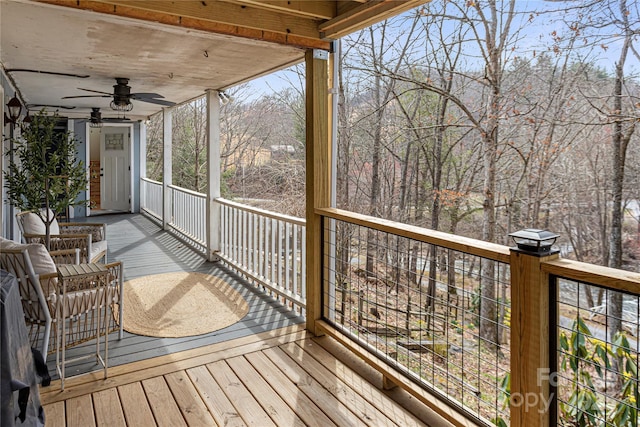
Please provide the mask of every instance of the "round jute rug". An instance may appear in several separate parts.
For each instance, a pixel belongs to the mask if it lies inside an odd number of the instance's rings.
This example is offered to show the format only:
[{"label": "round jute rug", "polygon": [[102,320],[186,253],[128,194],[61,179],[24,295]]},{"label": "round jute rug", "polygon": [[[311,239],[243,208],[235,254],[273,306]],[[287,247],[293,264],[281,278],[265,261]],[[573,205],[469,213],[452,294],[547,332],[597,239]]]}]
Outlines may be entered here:
[{"label": "round jute rug", "polygon": [[242,296],[228,285],[222,278],[200,273],[191,273],[179,272],[146,276],[130,280],[124,283],[124,314],[124,330],[134,334],[157,337],[181,337],[205,334],[231,325],[243,318],[248,312],[249,306]]}]

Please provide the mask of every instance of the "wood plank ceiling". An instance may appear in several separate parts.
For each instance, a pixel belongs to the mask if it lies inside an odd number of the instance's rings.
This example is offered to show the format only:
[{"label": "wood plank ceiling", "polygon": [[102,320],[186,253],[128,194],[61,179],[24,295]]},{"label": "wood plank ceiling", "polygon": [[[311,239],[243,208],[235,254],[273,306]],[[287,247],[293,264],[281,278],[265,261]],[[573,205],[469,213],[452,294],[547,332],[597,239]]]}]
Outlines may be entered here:
[{"label": "wood plank ceiling", "polygon": [[[426,0],[361,0],[357,1],[257,0],[105,0],[0,0],[0,62],[22,101],[34,111],[41,105],[57,105],[63,114],[72,118],[88,117],[91,108],[103,108],[103,116],[109,112],[109,97],[64,98],[92,94],[82,89],[112,93],[116,76],[130,79],[131,92],[159,93],[172,102],[181,103],[202,95],[208,89],[222,90],[302,61],[307,48],[330,50],[330,41],[422,4]],[[134,108],[127,116],[133,119],[143,119],[160,110],[162,106],[133,100]]]},{"label": "wood plank ceiling", "polygon": [[357,0],[337,1],[331,0],[319,1],[297,0],[293,1],[277,0],[187,0],[176,1],[156,0],[116,0],[94,1],[41,0],[47,3],[145,20],[218,33],[293,45],[301,47],[329,49],[329,42],[391,16],[422,4],[425,0]]}]

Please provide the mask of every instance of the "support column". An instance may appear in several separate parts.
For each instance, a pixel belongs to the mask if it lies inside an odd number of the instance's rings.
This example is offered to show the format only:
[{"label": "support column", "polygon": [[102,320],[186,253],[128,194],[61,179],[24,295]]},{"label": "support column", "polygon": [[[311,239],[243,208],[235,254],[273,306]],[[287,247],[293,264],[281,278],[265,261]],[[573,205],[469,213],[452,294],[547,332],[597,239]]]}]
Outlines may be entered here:
[{"label": "support column", "polygon": [[220,185],[221,174],[220,165],[220,105],[219,92],[214,90],[207,90],[206,94],[207,116],[207,194],[206,215],[207,253],[209,261],[219,261],[217,254],[220,248],[220,207],[215,203],[215,199],[221,196]]},{"label": "support column", "polygon": [[306,283],[307,291],[306,314],[306,328],[314,334],[318,334],[315,323],[322,317],[322,269],[326,262],[323,250],[321,216],[315,213],[315,208],[331,206],[330,190],[331,144],[329,134],[328,64],[328,52],[320,50],[308,50],[305,57],[306,69],[306,262],[307,272]]},{"label": "support column", "polygon": [[542,256],[512,248],[510,261],[511,279],[511,391],[510,407],[512,427],[525,427],[532,426],[549,427],[549,405],[551,404],[550,379],[554,377],[550,369],[550,337],[552,336],[550,328],[550,275],[541,271],[541,263],[559,258],[558,252]]},{"label": "support column", "polygon": [[139,172],[138,185],[138,194],[137,205],[134,197],[133,201],[133,212],[141,212],[143,206],[147,206],[147,184],[142,182],[142,179],[147,177],[147,122],[143,120],[138,121],[139,127],[139,163],[138,168]]},{"label": "support column", "polygon": [[139,170],[140,178],[147,178],[147,158],[146,160],[147,152],[147,128],[146,121],[142,120],[139,123]]},{"label": "support column", "polygon": [[162,214],[163,228],[165,230],[169,228],[168,224],[171,222],[172,208],[172,204],[170,190],[169,186],[172,184],[172,110],[169,108],[164,108],[163,111],[163,210]]}]

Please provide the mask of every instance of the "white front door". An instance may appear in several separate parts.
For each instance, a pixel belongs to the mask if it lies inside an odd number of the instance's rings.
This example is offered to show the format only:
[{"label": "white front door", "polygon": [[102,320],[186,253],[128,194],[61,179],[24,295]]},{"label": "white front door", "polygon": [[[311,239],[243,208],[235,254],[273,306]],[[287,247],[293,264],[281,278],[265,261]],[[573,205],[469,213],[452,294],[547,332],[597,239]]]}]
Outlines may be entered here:
[{"label": "white front door", "polygon": [[130,131],[128,127],[103,127],[101,130],[100,156],[101,190],[101,209],[105,210],[126,211],[130,211]]}]

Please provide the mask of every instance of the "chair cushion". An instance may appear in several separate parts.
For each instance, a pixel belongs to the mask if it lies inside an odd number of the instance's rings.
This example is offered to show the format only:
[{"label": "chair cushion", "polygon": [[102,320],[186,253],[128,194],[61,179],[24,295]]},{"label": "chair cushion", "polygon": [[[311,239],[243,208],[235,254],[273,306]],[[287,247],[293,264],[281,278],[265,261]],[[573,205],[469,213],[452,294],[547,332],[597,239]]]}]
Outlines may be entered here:
[{"label": "chair cushion", "polygon": [[[26,248],[35,274],[41,275],[58,272],[56,266],[44,245],[39,243],[25,244],[19,243],[0,237],[0,251],[5,250],[22,250]],[[50,294],[55,292],[55,288],[57,283],[57,276],[46,280],[40,279],[40,283],[45,298],[49,297]],[[32,301],[38,301],[37,293],[30,285],[27,290],[28,295],[23,296]]]},{"label": "chair cushion", "polygon": [[[23,226],[25,234],[29,234],[46,235],[46,227],[44,221],[39,217],[37,213],[33,212],[30,212],[23,215]],[[54,217],[53,221],[50,226],[50,235],[55,235],[60,234],[60,230],[59,225],[56,218],[51,210],[49,210],[50,217],[52,216]],[[46,218],[46,216],[42,215]]]},{"label": "chair cushion", "polygon": [[57,269],[56,266],[46,248],[42,243],[22,244],[0,237],[0,250],[22,250],[26,248],[35,273],[40,275],[41,274],[56,273]]},{"label": "chair cushion", "polygon": [[96,256],[102,253],[106,254],[107,248],[107,243],[106,239],[101,241],[93,242],[92,241],[90,258],[92,263],[99,260],[94,260]]}]

